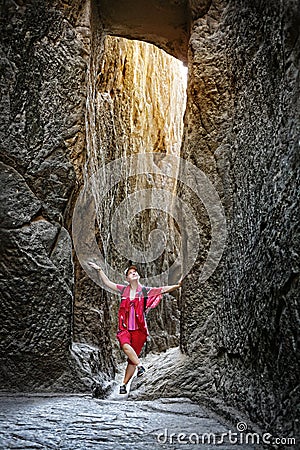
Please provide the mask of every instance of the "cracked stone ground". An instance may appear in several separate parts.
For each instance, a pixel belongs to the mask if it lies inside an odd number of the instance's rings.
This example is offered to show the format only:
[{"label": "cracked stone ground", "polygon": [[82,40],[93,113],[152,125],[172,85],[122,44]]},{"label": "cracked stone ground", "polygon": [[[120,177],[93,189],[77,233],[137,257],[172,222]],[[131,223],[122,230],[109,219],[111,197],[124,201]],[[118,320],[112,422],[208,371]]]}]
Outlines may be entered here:
[{"label": "cracked stone ground", "polygon": [[[117,396],[104,400],[96,399],[86,395],[13,395],[9,396],[1,396],[0,417],[0,449],[129,449],[139,450],[146,449],[221,449],[225,450],[243,449],[254,450],[258,446],[220,444],[220,435],[229,431],[228,426],[220,422],[214,415],[188,400],[183,398],[163,399],[152,401],[114,400]],[[214,433],[217,444],[208,445],[202,445],[200,436],[204,433]],[[195,443],[179,443],[177,438],[179,433],[185,433],[186,437],[181,436],[181,440],[190,438],[195,442],[196,434],[200,437],[199,444]],[[170,433],[176,433],[173,438]]]}]

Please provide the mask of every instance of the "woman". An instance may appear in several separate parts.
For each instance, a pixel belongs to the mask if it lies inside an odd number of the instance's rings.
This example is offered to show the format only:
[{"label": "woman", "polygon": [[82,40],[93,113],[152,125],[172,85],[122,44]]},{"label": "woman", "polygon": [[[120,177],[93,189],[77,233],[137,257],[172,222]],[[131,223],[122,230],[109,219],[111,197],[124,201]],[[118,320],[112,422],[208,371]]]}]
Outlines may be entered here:
[{"label": "woman", "polygon": [[105,286],[113,291],[121,294],[121,301],[118,316],[118,331],[117,336],[121,348],[128,358],[128,362],[124,376],[123,383],[120,387],[120,394],[127,394],[126,386],[134,374],[137,367],[137,377],[142,376],[145,371],[144,367],[141,365],[139,357],[140,353],[149,333],[145,319],[145,314],[146,310],[151,309],[158,305],[162,297],[162,294],[171,292],[181,287],[181,280],[175,285],[153,288],[143,288],[139,282],[138,268],[134,265],[129,266],[125,271],[126,280],[128,285],[115,284],[110,280],[99,266],[93,262],[89,262],[90,266],[97,270]]}]

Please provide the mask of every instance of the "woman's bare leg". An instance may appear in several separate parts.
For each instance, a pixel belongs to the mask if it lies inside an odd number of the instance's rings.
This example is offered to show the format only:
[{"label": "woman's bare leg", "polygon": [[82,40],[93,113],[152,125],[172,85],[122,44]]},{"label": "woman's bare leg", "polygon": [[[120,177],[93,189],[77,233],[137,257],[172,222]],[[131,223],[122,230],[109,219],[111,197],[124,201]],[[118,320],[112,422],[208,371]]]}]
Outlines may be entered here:
[{"label": "woman's bare leg", "polygon": [[124,344],[122,347],[123,351],[133,364],[128,363],[126,369],[123,382],[125,384],[127,384],[133,376],[137,366],[141,363],[134,349],[128,344]]},{"label": "woman's bare leg", "polygon": [[126,369],[123,381],[123,384],[127,384],[130,380],[134,374],[134,373],[136,369],[136,365],[130,364],[128,362]]},{"label": "woman's bare leg", "polygon": [[140,361],[135,351],[131,346],[130,344],[125,343],[122,347],[122,349],[126,355],[134,365],[139,365],[140,363]]}]

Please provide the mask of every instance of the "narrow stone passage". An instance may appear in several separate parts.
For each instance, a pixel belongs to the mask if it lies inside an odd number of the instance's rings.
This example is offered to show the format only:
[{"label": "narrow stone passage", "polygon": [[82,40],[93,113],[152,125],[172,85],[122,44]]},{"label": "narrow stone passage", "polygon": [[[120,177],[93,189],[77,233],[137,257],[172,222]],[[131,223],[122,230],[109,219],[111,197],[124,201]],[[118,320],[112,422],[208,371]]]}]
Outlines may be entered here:
[{"label": "narrow stone passage", "polygon": [[[235,426],[245,418],[245,425],[282,438],[288,449],[300,443],[299,273],[300,236],[299,229],[300,186],[299,157],[300,98],[299,93],[299,1],[221,0],[99,0],[41,1],[3,0],[0,7],[1,88],[0,105],[0,324],[0,448],[84,449],[95,448],[207,448],[201,444],[157,442],[158,433],[222,432],[228,425],[201,409],[205,406]],[[147,318],[151,337],[146,350],[160,355],[145,364],[147,371],[142,380],[134,380],[128,401],[120,401],[116,394],[103,401],[122,355],[117,339],[119,297],[103,289],[96,271],[87,267],[89,261],[101,262],[110,279],[123,284],[126,264],[137,263],[144,286],[160,286],[176,282],[186,274],[180,292],[166,297]],[[230,449],[230,444],[206,444],[210,448]],[[79,210],[79,227],[75,216],[82,198],[87,200]],[[166,277],[165,281],[152,283],[153,277]],[[91,398],[95,386],[101,400]],[[231,446],[240,450],[246,444],[237,442]],[[209,278],[202,279],[205,267],[209,267]],[[184,354],[173,350],[178,345]]]},{"label": "narrow stone passage", "polygon": [[[153,401],[124,401],[100,400],[84,395],[65,396],[37,395],[19,396],[21,395],[1,397],[0,416],[0,449],[7,449],[109,449],[133,449],[137,450],[152,449],[209,449],[216,448],[225,450],[260,448],[257,446],[228,444],[228,438],[229,428],[210,413],[187,399],[181,398],[162,399]],[[222,445],[222,433],[227,434]]]}]

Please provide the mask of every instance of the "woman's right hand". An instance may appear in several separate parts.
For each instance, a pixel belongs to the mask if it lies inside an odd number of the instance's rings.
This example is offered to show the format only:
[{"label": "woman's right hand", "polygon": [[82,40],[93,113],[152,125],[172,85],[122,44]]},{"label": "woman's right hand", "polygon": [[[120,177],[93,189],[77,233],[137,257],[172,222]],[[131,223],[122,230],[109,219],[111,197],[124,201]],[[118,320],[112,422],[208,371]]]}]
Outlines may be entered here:
[{"label": "woman's right hand", "polygon": [[95,263],[91,261],[86,262],[92,267],[97,270],[99,270],[102,268],[99,266]]},{"label": "woman's right hand", "polygon": [[92,267],[98,271],[99,271],[99,275],[104,285],[113,291],[118,293],[120,292],[117,286],[118,285],[111,281],[110,281],[106,274],[104,272],[102,268],[97,264],[92,261],[87,261],[87,264]]}]

